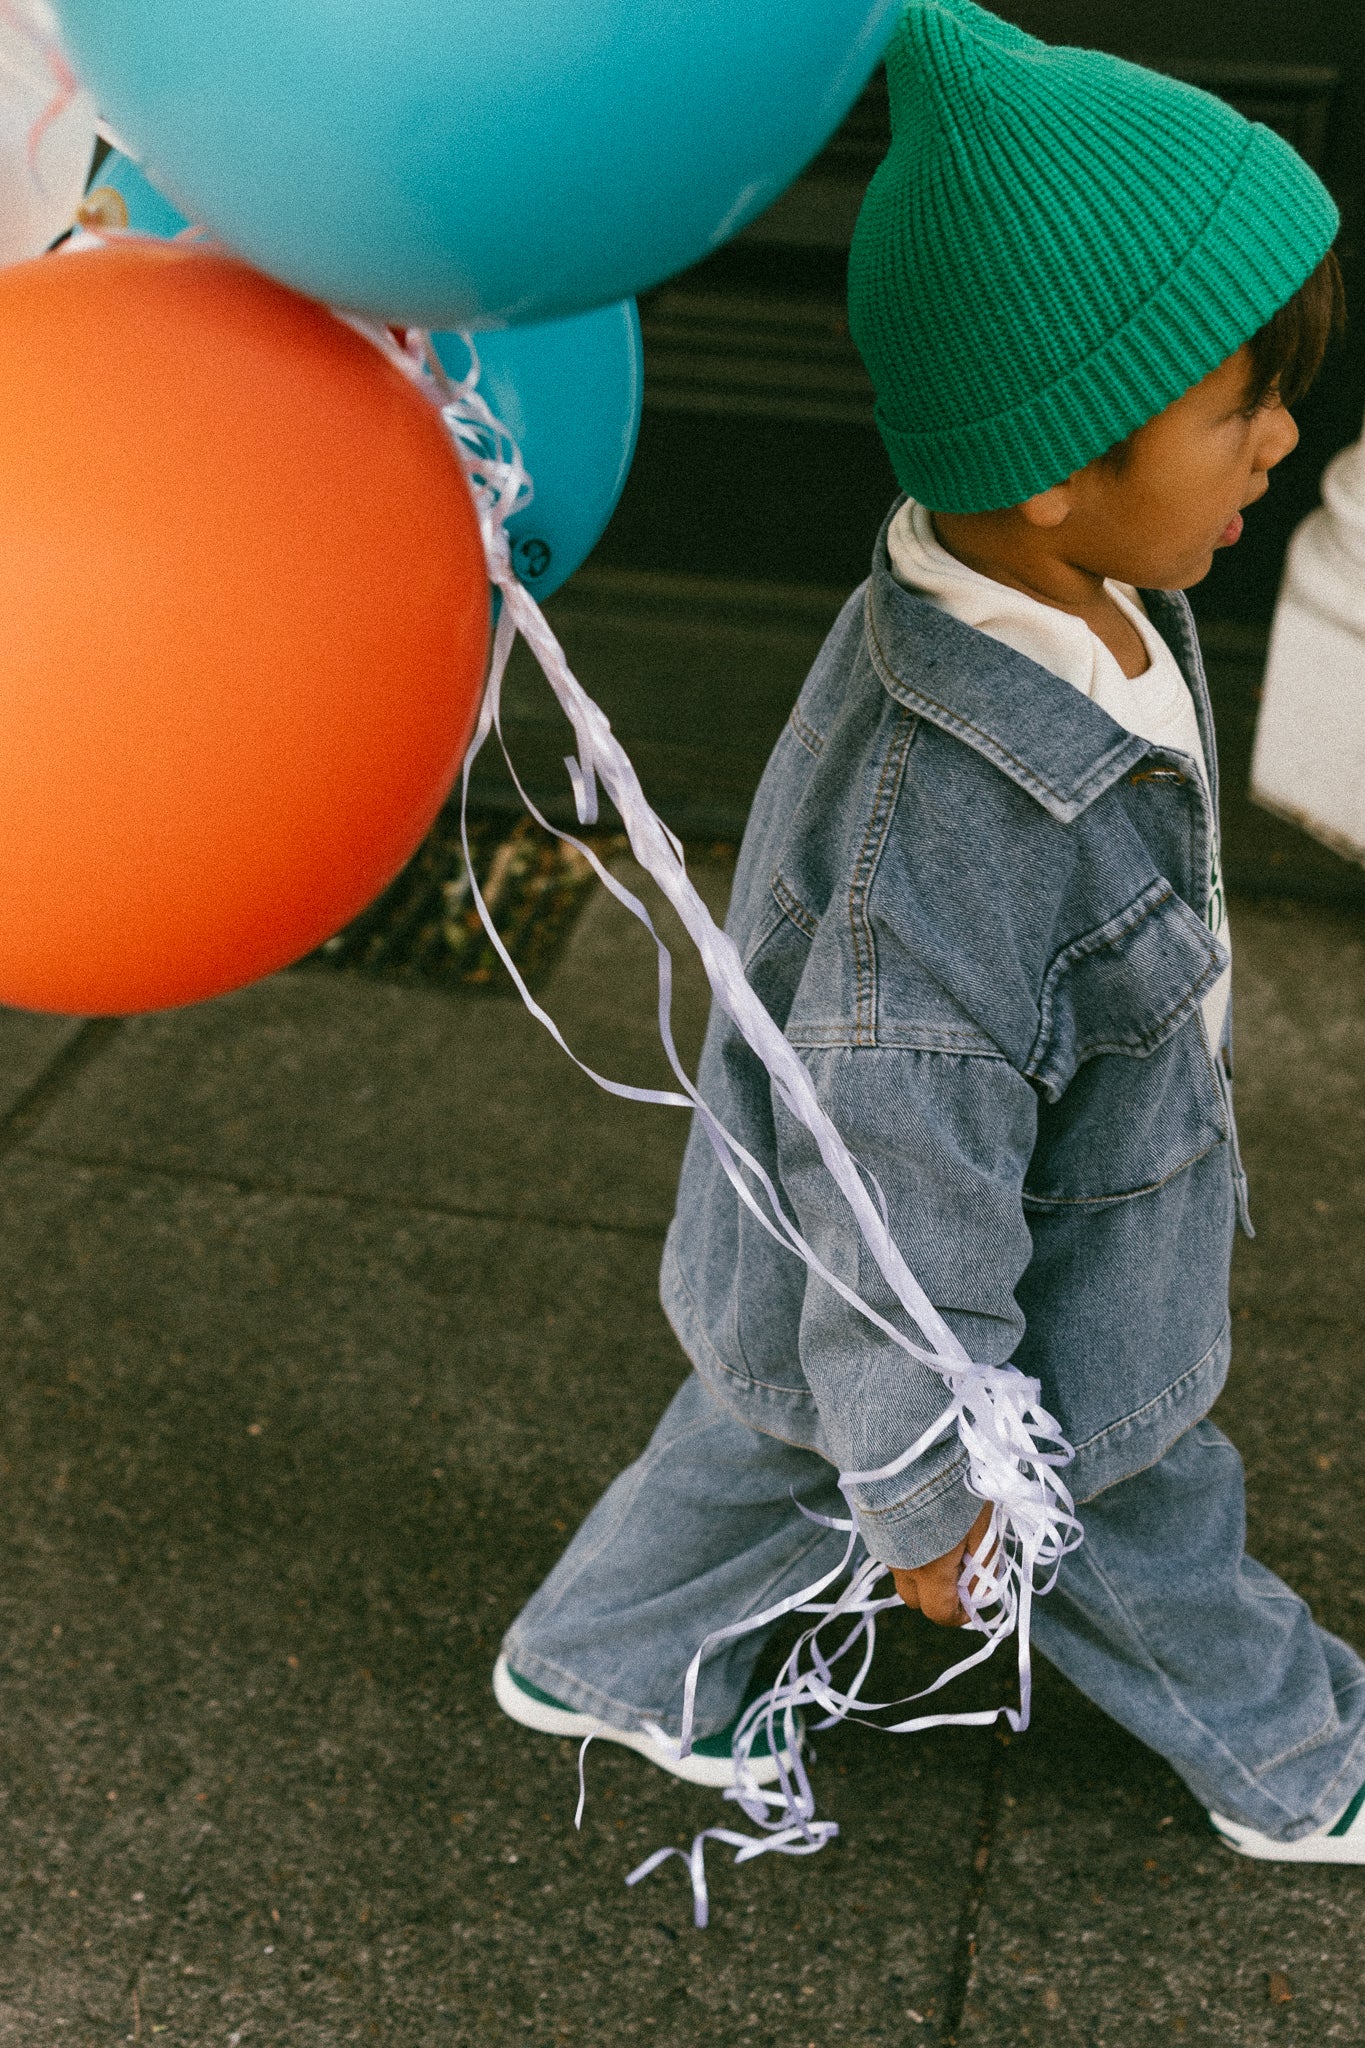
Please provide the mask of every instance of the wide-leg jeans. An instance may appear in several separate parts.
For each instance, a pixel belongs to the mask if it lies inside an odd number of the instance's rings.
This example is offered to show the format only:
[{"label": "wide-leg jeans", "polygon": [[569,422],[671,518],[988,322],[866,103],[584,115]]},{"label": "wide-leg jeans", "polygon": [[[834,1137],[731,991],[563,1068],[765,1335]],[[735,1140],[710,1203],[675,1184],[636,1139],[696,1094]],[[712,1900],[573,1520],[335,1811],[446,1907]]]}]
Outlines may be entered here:
[{"label": "wide-leg jeans", "polygon": [[[1166,1759],[1203,1805],[1286,1842],[1336,1819],[1365,1780],[1365,1665],[1349,1646],[1317,1625],[1303,1600],[1246,1553],[1243,1472],[1237,1451],[1207,1419],[1188,1429],[1156,1464],[1093,1498],[1080,1509],[1086,1540],[1065,1562],[1056,1588],[1034,1607],[1034,1641],[1043,1654],[1105,1712]],[[826,1515],[847,1513],[832,1467],[817,1454],[761,1433],[728,1412],[694,1373],[683,1383],[642,1456],[614,1481],[507,1634],[504,1645],[512,1669],[563,1701],[620,1729],[651,1721],[678,1733],[686,1668],[707,1633],[774,1605],[837,1564],[846,1538],[802,1517],[797,1502]],[[764,1636],[757,1632],[723,1645],[701,1669],[695,1732],[703,1737],[728,1725],[742,1707]]]}]

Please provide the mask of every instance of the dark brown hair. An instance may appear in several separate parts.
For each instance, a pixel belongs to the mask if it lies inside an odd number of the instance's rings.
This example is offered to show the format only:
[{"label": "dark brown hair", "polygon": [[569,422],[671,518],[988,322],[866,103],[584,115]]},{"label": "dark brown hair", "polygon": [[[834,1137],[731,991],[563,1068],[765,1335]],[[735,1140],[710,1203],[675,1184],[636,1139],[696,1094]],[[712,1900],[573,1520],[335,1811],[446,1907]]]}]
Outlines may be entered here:
[{"label": "dark brown hair", "polygon": [[1252,366],[1247,393],[1247,410],[1256,410],[1274,393],[1285,406],[1292,407],[1304,397],[1317,376],[1330,341],[1345,329],[1345,296],[1341,270],[1335,252],[1330,248],[1298,291],[1251,338],[1247,345]]},{"label": "dark brown hair", "polygon": [[[1252,414],[1274,398],[1291,409],[1303,399],[1317,376],[1331,340],[1343,332],[1347,320],[1343,276],[1334,250],[1329,249],[1299,289],[1245,344],[1251,358],[1244,410]],[[1120,472],[1125,468],[1134,436],[1130,435],[1106,451],[1099,461]]]}]

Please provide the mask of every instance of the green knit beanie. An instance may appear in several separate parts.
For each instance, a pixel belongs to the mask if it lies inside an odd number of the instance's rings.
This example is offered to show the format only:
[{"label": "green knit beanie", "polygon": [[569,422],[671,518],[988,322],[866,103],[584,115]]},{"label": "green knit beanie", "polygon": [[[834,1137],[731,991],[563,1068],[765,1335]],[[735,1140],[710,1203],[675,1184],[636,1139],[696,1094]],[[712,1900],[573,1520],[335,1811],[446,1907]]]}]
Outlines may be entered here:
[{"label": "green knit beanie", "polygon": [[902,488],[935,511],[968,512],[1010,506],[1061,481],[1156,415],[1242,345],[1297,291],[1335,238],[1337,210],[1318,178],[1286,141],[1205,92],[1100,52],[1046,45],[967,0],[909,0],[887,55],[893,142],[864,199],[849,260],[849,324],[877,392],[877,423]]}]

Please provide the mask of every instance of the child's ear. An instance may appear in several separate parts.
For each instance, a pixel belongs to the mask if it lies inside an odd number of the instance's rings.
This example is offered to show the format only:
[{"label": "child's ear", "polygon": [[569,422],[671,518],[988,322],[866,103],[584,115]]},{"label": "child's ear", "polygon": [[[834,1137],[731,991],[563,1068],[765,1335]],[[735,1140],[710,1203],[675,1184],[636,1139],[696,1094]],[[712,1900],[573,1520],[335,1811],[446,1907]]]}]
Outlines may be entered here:
[{"label": "child's ear", "polygon": [[1072,479],[1068,478],[1063,482],[1025,500],[1017,508],[1019,515],[1030,525],[1040,529],[1052,529],[1061,525],[1074,509],[1074,495],[1072,489]]}]

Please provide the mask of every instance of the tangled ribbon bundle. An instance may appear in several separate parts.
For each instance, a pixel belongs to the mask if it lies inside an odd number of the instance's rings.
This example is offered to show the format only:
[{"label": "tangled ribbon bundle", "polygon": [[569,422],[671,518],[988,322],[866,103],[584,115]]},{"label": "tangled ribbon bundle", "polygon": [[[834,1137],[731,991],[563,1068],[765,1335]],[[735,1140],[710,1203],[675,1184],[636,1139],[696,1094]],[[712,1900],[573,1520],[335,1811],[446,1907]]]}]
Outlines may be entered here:
[{"label": "tangled ribbon bundle", "polygon": [[[449,379],[422,331],[409,329],[402,344],[385,330],[355,321],[439,405],[474,494],[499,612],[487,687],[463,770],[462,833],[468,862],[467,807],[472,764],[492,731],[497,733],[520,797],[536,822],[584,855],[608,890],[648,929],[658,951],[658,1028],[678,1089],[632,1087],[600,1074],[579,1060],[528,988],[494,926],[470,867],[473,898],[486,931],[528,1008],[581,1070],[614,1096],[695,1111],[739,1199],[770,1234],[903,1351],[940,1374],[950,1398],[934,1425],[896,1458],[876,1470],[841,1474],[847,1518],[806,1515],[848,1538],[838,1566],[781,1603],[714,1632],[700,1645],[687,1673],[678,1757],[690,1753],[699,1668],[716,1646],[794,1613],[817,1617],[799,1637],[771,1688],[745,1710],[733,1743],[737,1783],[725,1793],[759,1832],[706,1828],[687,1851],[663,1847],[628,1875],[633,1885],[675,1855],[689,1864],[698,1927],[709,1917],[704,1852],[708,1839],[735,1848],[738,1863],[768,1852],[808,1856],[839,1832],[836,1821],[818,1818],[799,1740],[803,1709],[818,1711],[817,1729],[913,1704],[985,1660],[1012,1634],[1018,1641],[1019,1705],[965,1713],[929,1712],[875,1726],[906,1733],[939,1725],[990,1725],[1002,1716],[1016,1732],[1028,1726],[1031,1694],[1030,1617],[1034,1592],[1045,1593],[1082,1534],[1059,1470],[1073,1456],[1054,1419],[1041,1407],[1039,1383],[1013,1368],[976,1365],[925,1294],[892,1239],[883,1205],[822,1107],[807,1069],[752,990],[733,942],[715,923],[687,876],[682,844],[650,808],[632,764],[603,713],[581,687],[544,616],[511,567],[505,521],[530,501],[533,487],[514,441],[479,393],[479,359],[470,336],[471,368],[464,382]],[[672,959],[644,904],[605,867],[588,844],[552,826],[524,791],[502,734],[500,691],[516,635],[524,637],[574,731],[577,752],[565,760],[582,826],[596,822],[600,783],[621,817],[634,857],[664,893],[698,949],[714,996],[762,1062],[786,1107],[811,1133],[877,1265],[926,1342],[918,1343],[878,1313],[824,1264],[791,1220],[769,1174],[705,1103],[680,1062],[670,1023]],[[959,1589],[969,1628],[983,1643],[910,1700],[874,1703],[861,1696],[872,1663],[878,1615],[900,1605],[897,1594],[875,1592],[887,1569],[860,1549],[851,1489],[898,1474],[955,1429],[966,1451],[968,1490],[994,1507],[980,1558],[968,1556]],[[775,1788],[758,1786],[751,1759],[761,1734],[779,1765]]]}]

